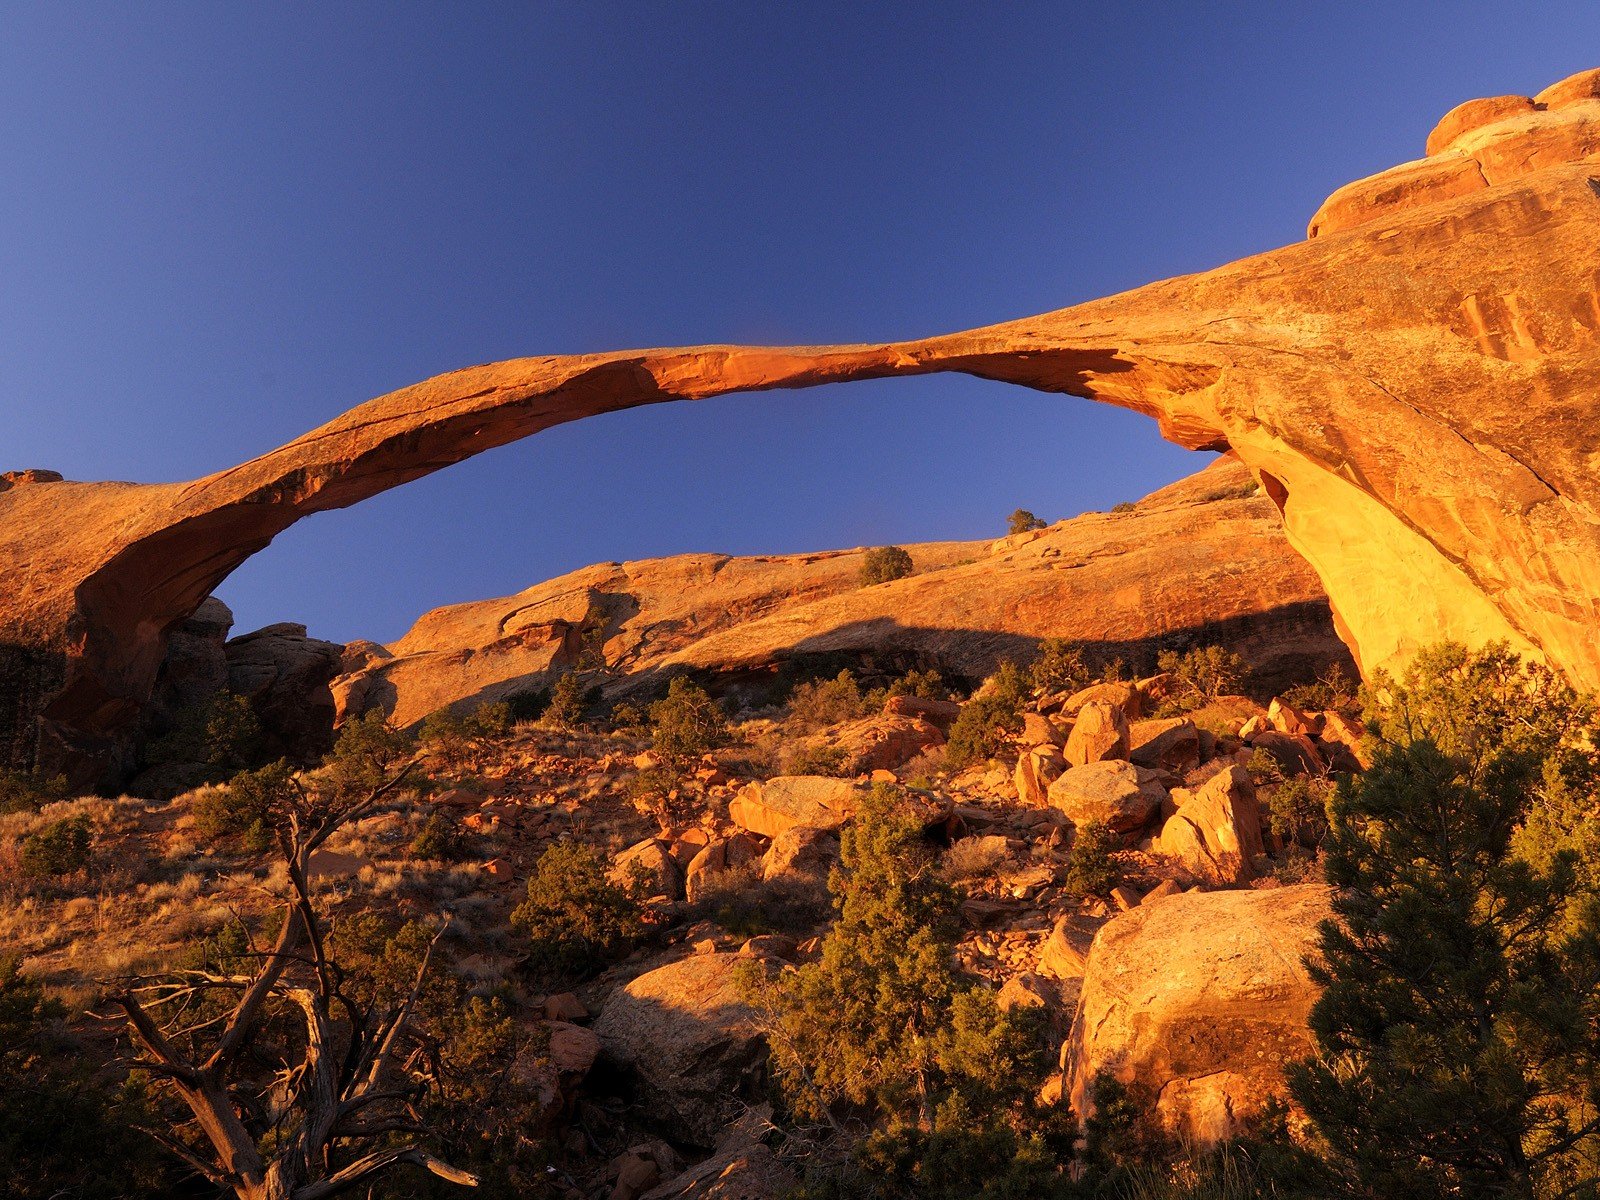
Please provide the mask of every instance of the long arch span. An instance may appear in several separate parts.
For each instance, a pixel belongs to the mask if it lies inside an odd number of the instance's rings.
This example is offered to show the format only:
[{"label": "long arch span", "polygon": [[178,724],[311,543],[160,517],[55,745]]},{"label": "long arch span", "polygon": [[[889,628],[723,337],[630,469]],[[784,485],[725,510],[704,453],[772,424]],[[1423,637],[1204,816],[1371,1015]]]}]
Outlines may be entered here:
[{"label": "long arch span", "polygon": [[169,635],[233,569],[304,515],[347,506],[483,451],[595,413],[730,393],[952,371],[1122,406],[1154,417],[1164,437],[1191,449],[1233,449],[1279,505],[1289,540],[1323,579],[1339,628],[1365,672],[1398,666],[1420,645],[1449,636],[1472,644],[1499,637],[1555,665],[1580,687],[1600,688],[1600,70],[1527,97],[1472,102],[1451,112],[1429,140],[1430,156],[1341,189],[1314,218],[1308,240],[1225,266],[1047,314],[930,339],[886,344],[775,348],[717,346],[517,359],[450,372],[367,402],[270,453],[187,484],[68,483],[30,475],[0,477],[0,569],[11,585],[0,599],[0,682],[14,676],[30,710],[11,717],[12,747],[34,738],[45,763],[106,765],[149,695]]}]

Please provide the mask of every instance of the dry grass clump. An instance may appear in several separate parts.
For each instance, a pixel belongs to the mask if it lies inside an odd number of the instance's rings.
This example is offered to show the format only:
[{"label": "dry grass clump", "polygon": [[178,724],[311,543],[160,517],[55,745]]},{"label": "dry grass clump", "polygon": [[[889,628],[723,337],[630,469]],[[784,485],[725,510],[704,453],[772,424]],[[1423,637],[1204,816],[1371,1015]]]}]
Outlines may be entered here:
[{"label": "dry grass clump", "polygon": [[967,837],[957,841],[944,852],[941,865],[944,877],[952,882],[984,877],[991,874],[1010,857],[1008,848],[1001,842],[985,837]]}]

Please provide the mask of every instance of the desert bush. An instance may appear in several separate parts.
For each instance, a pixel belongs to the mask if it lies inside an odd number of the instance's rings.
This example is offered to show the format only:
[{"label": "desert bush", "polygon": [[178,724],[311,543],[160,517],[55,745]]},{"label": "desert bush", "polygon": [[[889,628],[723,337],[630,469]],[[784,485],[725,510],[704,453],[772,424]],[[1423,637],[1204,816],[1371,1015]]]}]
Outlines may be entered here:
[{"label": "desert bush", "polygon": [[910,670],[890,683],[885,692],[885,699],[901,696],[910,696],[932,700],[948,700],[950,692],[938,671],[930,668],[926,670]]},{"label": "desert bush", "polygon": [[544,722],[563,728],[576,728],[583,724],[587,706],[586,690],[577,672],[567,672],[560,676],[551,689],[549,703],[542,716]]},{"label": "desert bush", "polygon": [[1114,832],[1102,822],[1089,822],[1076,829],[1062,883],[1064,890],[1073,895],[1104,897],[1122,882],[1122,869],[1116,857],[1119,842]]},{"label": "desert bush", "polygon": [[1015,663],[1006,660],[980,690],[978,695],[964,704],[950,731],[945,750],[945,765],[953,771],[995,757],[1006,744],[1008,737],[1022,729],[1022,706],[1028,691],[1027,680]]},{"label": "desert bush", "polygon": [[642,735],[649,730],[649,721],[648,714],[638,706],[629,702],[615,704],[609,716],[609,722],[616,731],[632,736]]},{"label": "desert bush", "polygon": [[1162,651],[1158,657],[1158,670],[1172,676],[1172,682],[1163,711],[1176,714],[1191,711],[1213,702],[1220,696],[1236,693],[1248,670],[1248,664],[1237,654],[1219,646],[1209,645],[1182,651]]},{"label": "desert bush", "polygon": [[[970,1170],[935,1153],[928,1139],[981,1133],[1003,1142],[1002,1158],[1015,1159],[1032,1138],[1048,1129],[1070,1142],[1070,1124],[1062,1111],[1041,1109],[1036,1100],[1038,1084],[1048,1066],[1043,1030],[1028,1015],[1000,1012],[991,992],[965,984],[950,965],[957,932],[957,895],[939,876],[937,859],[900,790],[879,785],[864,799],[855,821],[842,835],[842,865],[830,881],[839,917],[824,941],[820,960],[769,979],[756,967],[747,972],[744,983],[771,1025],[770,1043],[781,1091],[791,1112],[804,1119],[825,1119],[842,1105],[873,1113],[896,1150],[890,1195],[916,1194],[917,1179],[933,1182],[939,1170],[959,1173],[940,1185],[969,1188],[951,1195],[978,1195]],[[1045,1176],[1059,1177],[1062,1158],[1046,1153]]]},{"label": "desert bush", "polygon": [[909,553],[899,546],[884,546],[868,550],[864,556],[859,578],[862,586],[870,586],[895,580],[909,576],[913,571],[913,563]]},{"label": "desert bush", "polygon": [[443,813],[434,813],[429,816],[422,829],[410,844],[409,853],[417,859],[441,861],[456,861],[462,857],[465,847],[465,840],[458,825]]},{"label": "desert bush", "polygon": [[796,730],[814,730],[856,719],[867,714],[868,708],[861,689],[852,671],[845,669],[832,679],[806,681],[797,685],[790,694],[788,722]]},{"label": "desert bush", "polygon": [[[1420,652],[1399,682],[1379,681],[1387,700],[1372,709],[1379,740],[1371,768],[1340,785],[1330,809],[1327,868],[1336,920],[1323,925],[1313,976],[1324,989],[1309,1018],[1319,1053],[1290,1071],[1290,1089],[1364,1193],[1415,1197],[1589,1195],[1600,1182],[1600,1125],[1592,1117],[1600,1103],[1600,895],[1583,863],[1584,828],[1594,823],[1594,708],[1545,668],[1527,664],[1502,643],[1475,652],[1450,644]],[[1577,827],[1551,821],[1549,843],[1527,849],[1518,834],[1544,803],[1551,779],[1588,795]]]},{"label": "desert bush", "polygon": [[22,771],[0,768],[0,815],[23,812],[37,812],[46,805],[69,798],[69,790],[66,780],[59,776],[52,777]]},{"label": "desert bush", "polygon": [[149,744],[145,750],[145,760],[151,764],[198,764],[207,767],[213,779],[226,779],[236,772],[258,765],[263,757],[265,738],[259,719],[247,698],[223,689],[199,704],[179,711],[169,732]]},{"label": "desert bush", "polygon": [[1297,844],[1312,848],[1321,844],[1328,831],[1327,809],[1332,796],[1332,785],[1329,781],[1299,776],[1277,784],[1266,790],[1264,808],[1270,830],[1286,844]]},{"label": "desert bush", "polygon": [[653,727],[652,746],[668,763],[681,764],[686,763],[725,743],[729,736],[726,718],[721,709],[705,690],[681,675],[672,680],[666,697],[652,704],[649,711]]},{"label": "desert bush", "polygon": [[849,753],[842,747],[817,744],[799,743],[785,746],[779,754],[779,764],[783,773],[789,775],[814,775],[836,777],[846,777],[854,774]]},{"label": "desert bush", "polygon": [[1137,502],[1126,501],[1117,503],[1111,508],[1110,512],[1119,515],[1131,513],[1137,511]]},{"label": "desert bush", "polygon": [[627,955],[645,932],[640,907],[634,893],[609,879],[607,860],[597,849],[573,841],[553,844],[540,857],[527,886],[526,900],[512,911],[511,922],[529,938],[529,968],[545,979],[578,977],[596,972]]},{"label": "desert bush", "polygon": [[1349,715],[1359,711],[1360,684],[1345,672],[1342,665],[1335,663],[1320,674],[1314,683],[1294,685],[1281,695],[1284,702],[1303,712],[1333,710]]},{"label": "desert bush", "polygon": [[24,875],[39,879],[52,879],[71,874],[88,865],[92,838],[92,826],[87,815],[80,814],[50,822],[24,837],[19,846],[19,867]]},{"label": "desert bush", "polygon": [[458,771],[475,766],[495,739],[504,735],[512,723],[512,706],[505,701],[480,706],[469,714],[462,714],[447,707],[430,714],[424,721],[419,732],[420,744],[448,770]]},{"label": "desert bush", "polygon": [[952,844],[943,854],[941,868],[944,878],[952,882],[984,877],[993,873],[996,868],[1009,857],[1006,847],[988,843],[985,838],[975,836],[961,839]]},{"label": "desert bush", "polygon": [[1047,523],[1028,510],[1018,508],[1008,517],[1007,532],[1012,535],[1046,528]]},{"label": "desert bush", "polygon": [[828,916],[832,908],[826,887],[818,881],[799,875],[789,874],[765,881],[758,862],[712,874],[701,883],[694,903],[689,907],[689,921],[707,920],[716,923],[735,936],[747,938],[767,934],[785,934],[798,937],[810,935]]},{"label": "desert bush", "polygon": [[0,955],[0,1164],[4,1164],[4,1194],[17,1200],[122,1200],[126,1197],[179,1195],[179,1180],[140,1128],[151,1120],[142,1086],[107,1076],[90,1048],[76,1042],[61,1026],[67,1008],[20,972],[16,955]]},{"label": "desert bush", "polygon": [[1076,692],[1090,685],[1093,680],[1093,675],[1080,645],[1066,638],[1047,638],[1040,643],[1039,656],[1031,666],[1029,673],[1032,687],[1047,693],[1060,692]]},{"label": "desert bush", "polygon": [[207,839],[241,838],[247,850],[262,851],[269,845],[274,811],[280,808],[294,787],[293,769],[282,760],[265,767],[237,774],[228,785],[204,788],[195,793],[192,811],[197,832]]}]

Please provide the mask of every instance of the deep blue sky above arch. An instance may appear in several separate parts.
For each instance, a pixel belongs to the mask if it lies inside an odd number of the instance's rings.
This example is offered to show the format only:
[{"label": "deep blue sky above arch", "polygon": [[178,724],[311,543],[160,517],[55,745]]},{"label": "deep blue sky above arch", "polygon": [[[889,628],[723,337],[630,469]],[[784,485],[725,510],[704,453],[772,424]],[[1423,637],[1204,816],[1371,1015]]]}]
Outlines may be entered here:
[{"label": "deep blue sky above arch", "polygon": [[[73,478],[176,479],[200,475],[271,448],[368,397],[454,367],[511,356],[701,342],[832,342],[921,336],[1050,309],[1295,241],[1323,196],[1343,182],[1417,155],[1436,117],[1471,96],[1527,92],[1600,61],[1600,5],[1554,3],[1236,4],[60,4],[0,4],[0,467],[51,466]],[[950,376],[656,407],[567,426],[290,530],[223,586],[243,628],[296,619],[328,638],[393,637],[428,606],[508,592],[585,563],[698,549],[753,552],[994,535],[1017,504],[1053,518],[1139,496],[1204,461],[1160,442],[1144,418],[1081,402]]]}]

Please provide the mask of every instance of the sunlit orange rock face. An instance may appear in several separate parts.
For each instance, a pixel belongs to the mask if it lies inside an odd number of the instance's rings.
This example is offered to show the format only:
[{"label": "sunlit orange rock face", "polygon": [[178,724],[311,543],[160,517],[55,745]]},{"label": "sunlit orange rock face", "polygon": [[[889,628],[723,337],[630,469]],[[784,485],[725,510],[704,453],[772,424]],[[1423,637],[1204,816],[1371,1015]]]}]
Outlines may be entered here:
[{"label": "sunlit orange rock face", "polygon": [[[1556,83],[1522,105],[1506,97],[1448,117],[1426,159],[1337,192],[1313,221],[1309,240],[1223,267],[1048,314],[967,332],[896,344],[790,348],[707,347],[513,360],[454,372],[368,402],[282,448],[187,485],[86,484],[37,480],[0,490],[0,570],[12,587],[0,599],[0,673],[38,700],[45,760],[105,759],[148,695],[167,635],[238,564],[303,515],[348,505],[472,455],[569,420],[650,403],[867,378],[956,371],[1124,406],[1155,417],[1164,436],[1190,448],[1233,449],[1280,506],[1288,539],[1318,573],[1363,670],[1401,665],[1419,645],[1447,637],[1474,643],[1498,637],[1548,660],[1583,688],[1600,686],[1600,110],[1600,71]],[[0,729],[13,751],[33,736],[31,710]]]},{"label": "sunlit orange rock face", "polygon": [[449,606],[423,615],[405,636],[387,648],[358,643],[346,650],[346,673],[332,684],[344,717],[377,708],[406,726],[447,705],[502,700],[546,686],[595,652],[612,668],[604,687],[616,696],[651,687],[671,673],[692,672],[733,690],[747,684],[759,689],[779,667],[872,662],[881,668],[934,667],[950,677],[982,678],[1007,657],[1027,661],[1041,637],[1065,637],[1140,669],[1152,669],[1157,648],[1206,642],[1225,644],[1252,662],[1260,687],[1269,690],[1346,661],[1315,573],[1285,544],[1278,513],[1241,464],[1227,458],[1118,512],[1085,514],[1038,531],[994,541],[909,545],[915,574],[870,588],[859,585],[863,550],[743,557],[703,554],[591,566],[509,596]]}]

